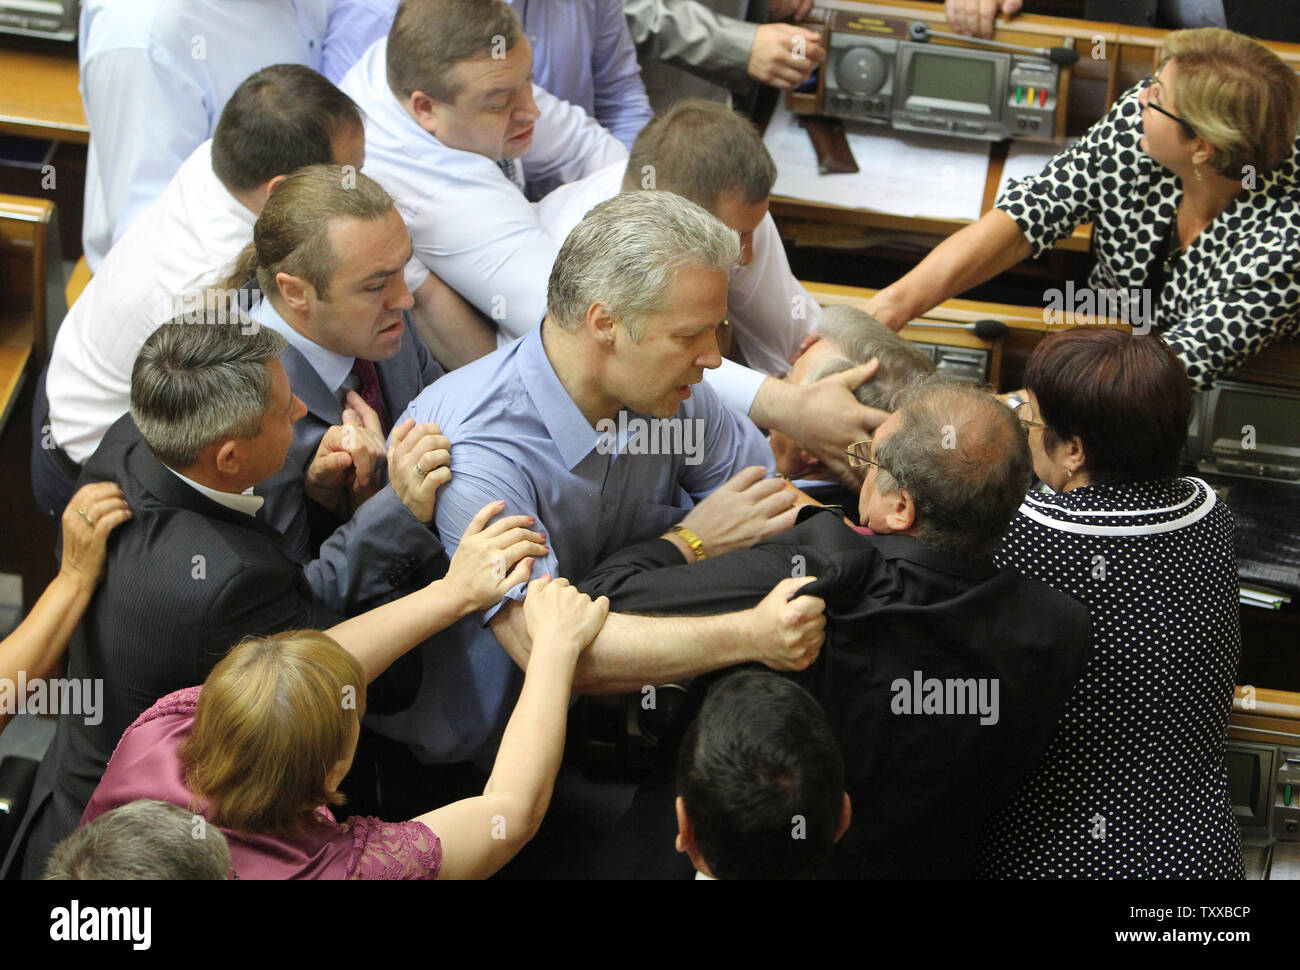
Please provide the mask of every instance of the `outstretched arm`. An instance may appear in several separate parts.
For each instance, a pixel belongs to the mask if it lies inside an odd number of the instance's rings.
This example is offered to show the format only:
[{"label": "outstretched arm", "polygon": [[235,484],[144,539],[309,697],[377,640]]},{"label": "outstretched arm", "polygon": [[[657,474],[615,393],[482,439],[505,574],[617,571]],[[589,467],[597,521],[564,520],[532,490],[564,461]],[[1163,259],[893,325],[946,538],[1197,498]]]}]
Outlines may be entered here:
[{"label": "outstretched arm", "polygon": [[482,796],[465,799],[417,817],[440,837],[443,849],[441,879],[487,878],[508,862],[538,830],[548,807],[563,752],[567,714],[575,664],[605,620],[609,601],[602,597],[594,602],[563,580],[539,579],[529,584],[525,619],[536,645],[520,696],[504,734],[491,775]]},{"label": "outstretched arm", "polygon": [[[62,517],[63,540],[62,563],[59,572],[18,628],[0,643],[0,682],[15,683],[21,672],[28,683],[47,677],[63,655],[72,634],[80,622],[103,572],[107,539],[113,529],[132,516],[125,499],[116,483],[101,482],[82,487],[73,496]],[[0,712],[0,733],[14,715]]]}]

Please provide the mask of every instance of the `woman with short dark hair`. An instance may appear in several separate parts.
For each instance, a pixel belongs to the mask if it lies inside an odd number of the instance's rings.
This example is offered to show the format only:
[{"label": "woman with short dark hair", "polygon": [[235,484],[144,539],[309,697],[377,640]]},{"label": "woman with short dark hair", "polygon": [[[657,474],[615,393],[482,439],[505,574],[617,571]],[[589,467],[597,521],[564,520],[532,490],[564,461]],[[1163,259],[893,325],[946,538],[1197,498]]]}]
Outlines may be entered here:
[{"label": "woman with short dark hair", "polygon": [[1084,328],[1048,336],[1036,349],[1025,372],[1029,399],[1016,410],[1027,427],[1036,473],[1056,494],[1027,496],[994,558],[1087,604],[1093,616],[1093,653],[1046,753],[986,831],[977,871],[988,877],[1176,878],[1242,878],[1240,831],[1230,806],[1224,748],[1241,644],[1232,517],[1210,487],[1198,479],[1176,477],[1191,407],[1184,367],[1157,336],[1135,336],[1110,328]]}]

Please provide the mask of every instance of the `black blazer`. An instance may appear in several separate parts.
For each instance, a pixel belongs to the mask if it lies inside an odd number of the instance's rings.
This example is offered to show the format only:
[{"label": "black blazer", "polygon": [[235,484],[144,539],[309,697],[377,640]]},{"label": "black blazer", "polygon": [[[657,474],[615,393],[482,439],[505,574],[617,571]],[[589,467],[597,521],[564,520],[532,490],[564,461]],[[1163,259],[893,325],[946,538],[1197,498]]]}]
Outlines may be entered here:
[{"label": "black blazer", "polygon": [[[965,560],[937,550],[910,536],[863,537],[845,525],[835,510],[805,509],[796,527],[746,550],[687,565],[673,545],[660,538],[634,546],[604,562],[581,586],[586,593],[610,595],[613,609],[637,613],[715,614],[754,606],[778,581],[796,574],[819,577],[809,591],[827,600],[827,641],[817,662],[796,677],[821,703],[842,747],[854,824],[834,853],[832,867],[838,876],[874,878],[963,877],[970,874],[983,822],[1008,800],[1022,776],[1041,757],[1085,665],[1091,643],[1091,623],[1087,608],[1043,583],[986,561]],[[988,691],[997,683],[997,723],[982,723],[978,713],[897,713],[919,670],[921,680],[983,680]],[[672,813],[672,792],[664,792],[665,810]]]},{"label": "black blazer", "polygon": [[253,517],[213,502],[184,483],[156,459],[127,413],[112,426],[85,467],[79,484],[108,479],[120,484],[134,516],[110,537],[104,578],[69,649],[68,678],[103,678],[103,704],[97,724],[68,714],[60,716],[54,740],[38,774],[25,830],[31,827],[24,877],[38,879],[47,852],[75,827],[122,733],[150,704],[171,691],[202,683],[216,662],[245,636],[301,628],[326,628],[338,622],[338,616],[314,602],[302,570],[289,553],[281,535]]}]

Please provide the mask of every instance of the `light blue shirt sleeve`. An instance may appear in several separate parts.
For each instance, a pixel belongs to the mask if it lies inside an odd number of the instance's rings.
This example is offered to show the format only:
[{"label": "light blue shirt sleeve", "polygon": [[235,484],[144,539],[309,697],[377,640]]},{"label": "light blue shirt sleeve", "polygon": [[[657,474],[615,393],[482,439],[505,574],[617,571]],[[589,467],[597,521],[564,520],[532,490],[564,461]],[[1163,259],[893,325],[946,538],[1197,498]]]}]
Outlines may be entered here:
[{"label": "light blue shirt sleeve", "polygon": [[333,83],[337,83],[373,42],[387,35],[394,19],[399,0],[335,0],[331,8],[323,43],[322,74]]},{"label": "light blue shirt sleeve", "polygon": [[753,422],[725,406],[707,383],[696,384],[692,391],[694,406],[687,412],[692,419],[703,420],[704,440],[698,464],[686,464],[680,483],[694,501],[699,502],[744,468],[754,465],[762,466],[770,476],[776,473],[774,457],[766,438]]},{"label": "light blue shirt sleeve", "polygon": [[[533,492],[526,478],[515,465],[487,447],[471,442],[452,443],[452,479],[439,491],[435,513],[439,534],[449,555],[458,548],[471,521],[486,504],[505,499],[506,506],[497,518],[515,515],[529,515],[537,519],[532,530],[550,535],[541,518]],[[545,558],[534,563],[531,575],[535,577],[548,573],[555,578],[561,575],[553,543],[547,543],[551,550]],[[486,610],[482,618],[486,624],[509,599],[522,600],[524,588],[521,584],[509,591],[503,600]]]},{"label": "light blue shirt sleeve", "polygon": [[594,85],[594,117],[605,127],[630,151],[635,138],[653,115],[641,76],[634,46],[621,0],[605,0],[600,4],[598,32],[591,54],[591,67]]}]

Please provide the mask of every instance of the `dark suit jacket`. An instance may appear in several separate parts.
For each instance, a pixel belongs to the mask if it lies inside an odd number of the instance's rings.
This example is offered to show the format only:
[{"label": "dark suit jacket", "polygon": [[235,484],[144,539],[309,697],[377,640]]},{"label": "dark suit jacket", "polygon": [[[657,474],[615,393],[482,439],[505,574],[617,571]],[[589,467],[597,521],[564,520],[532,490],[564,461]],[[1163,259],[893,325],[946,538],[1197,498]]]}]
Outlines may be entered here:
[{"label": "dark suit jacket", "polygon": [[[395,595],[426,584],[446,572],[444,549],[432,527],[416,520],[388,484],[359,508],[349,521],[342,522],[305,496],[302,479],[328,427],[342,423],[342,405],[302,354],[291,346],[280,355],[294,393],[305,403],[308,413],[295,424],[293,441],[282,470],[254,490],[267,500],[258,518],[285,535],[290,553],[303,566],[307,582],[320,601],[341,614],[353,615]],[[401,415],[413,397],[443,373],[408,323],[399,352],[392,359],[375,363],[388,419]]]},{"label": "dark suit jacket", "polygon": [[123,731],[157,699],[177,689],[202,683],[216,662],[245,636],[293,629],[330,627],[339,617],[315,602],[300,567],[277,532],[247,514],[217,504],[185,484],[153,456],[128,413],[111,427],[85,467],[81,482],[111,480],[121,485],[134,518],[117,528],[110,539],[104,577],[69,651],[68,677],[103,679],[102,721],[90,726],[83,717],[60,716],[54,740],[38,774],[26,827],[32,827],[24,876],[36,879],[50,848],[74,829]]},{"label": "dark suit jacket", "polygon": [[[1092,627],[1086,607],[1036,580],[986,561],[965,560],[937,550],[910,536],[863,537],[844,525],[836,510],[805,509],[797,527],[746,550],[687,565],[672,544],[659,538],[630,548],[599,566],[581,586],[590,595],[607,594],[615,610],[636,613],[715,614],[754,606],[778,581],[796,574],[819,577],[809,591],[827,600],[827,639],[817,663],[797,677],[820,701],[841,744],[854,824],[833,855],[833,870],[841,876],[880,878],[961,877],[969,874],[983,822],[1008,800],[1021,776],[1041,757],[1087,660]],[[997,723],[982,724],[978,713],[900,713],[903,682],[909,697],[917,670],[922,680],[974,680],[998,685]],[[672,812],[672,792],[664,792],[666,811]]]}]

